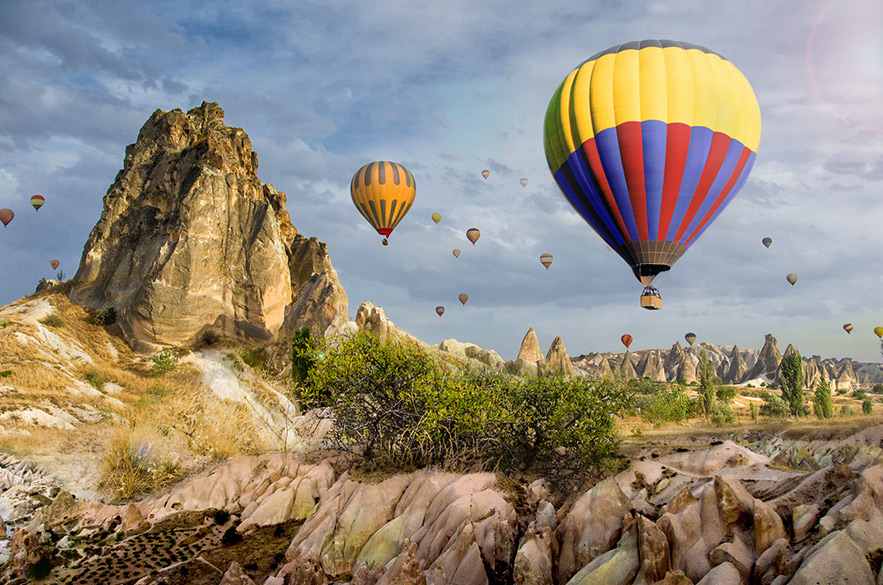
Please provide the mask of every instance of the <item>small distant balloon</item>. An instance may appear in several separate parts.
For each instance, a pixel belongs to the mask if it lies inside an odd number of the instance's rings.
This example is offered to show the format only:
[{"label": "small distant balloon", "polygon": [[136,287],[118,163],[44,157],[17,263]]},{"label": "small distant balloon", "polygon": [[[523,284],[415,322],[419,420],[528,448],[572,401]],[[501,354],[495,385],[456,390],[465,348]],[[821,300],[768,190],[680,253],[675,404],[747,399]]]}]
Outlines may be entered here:
[{"label": "small distant balloon", "polygon": [[873,329],[874,332],[879,338],[883,339],[883,326],[878,326]]},{"label": "small distant balloon", "polygon": [[458,297],[461,303],[461,304],[465,305],[468,299],[468,295],[465,293],[460,293]]},{"label": "small distant balloon", "polygon": [[692,332],[688,332],[685,336],[685,340],[692,346],[697,338],[696,334]]},{"label": "small distant balloon", "polygon": [[59,267],[60,263],[58,260],[51,260],[50,264],[53,269],[57,269]]},{"label": "small distant balloon", "polygon": [[850,334],[854,327],[853,326],[851,323],[847,323],[843,325],[843,329],[849,334]]},{"label": "small distant balloon", "polygon": [[762,243],[766,248],[770,247],[772,243],[772,239],[769,237],[765,237],[762,239]]},{"label": "small distant balloon", "polygon": [[433,221],[437,224],[439,223],[442,217],[443,216],[439,213],[433,213],[432,216],[431,215]]},{"label": "small distant balloon", "polygon": [[5,209],[0,209],[0,222],[2,222],[5,228],[13,220],[14,214],[12,210],[7,208],[3,208]]},{"label": "small distant balloon", "polygon": [[528,184],[528,179],[526,178],[521,178],[520,181],[521,186],[526,188],[526,187]]},{"label": "small distant balloon", "polygon": [[490,171],[488,170],[483,170],[481,173],[484,179],[487,179],[489,176],[490,175]]},{"label": "small distant balloon", "polygon": [[466,236],[474,246],[476,242],[480,237],[480,230],[476,228],[471,228],[466,231]]},{"label": "small distant balloon", "polygon": [[37,212],[41,206],[45,203],[45,198],[40,195],[35,195],[30,198],[30,203],[34,208]]},{"label": "small distant balloon", "polygon": [[445,310],[446,309],[442,306],[437,306],[435,309],[435,311],[438,315],[440,317],[444,314]]},{"label": "small distant balloon", "polygon": [[540,256],[540,261],[543,266],[548,270],[549,266],[551,265],[553,261],[553,257],[551,254],[545,253]]},{"label": "small distant balloon", "polygon": [[789,273],[786,277],[786,279],[792,286],[797,282],[798,278],[798,276],[794,273]]},{"label": "small distant balloon", "polygon": [[455,257],[459,257],[461,250],[456,248],[452,250],[452,252]]},{"label": "small distant balloon", "polygon": [[621,341],[626,348],[628,349],[631,344],[633,340],[632,336],[628,334],[625,334],[621,336]]}]

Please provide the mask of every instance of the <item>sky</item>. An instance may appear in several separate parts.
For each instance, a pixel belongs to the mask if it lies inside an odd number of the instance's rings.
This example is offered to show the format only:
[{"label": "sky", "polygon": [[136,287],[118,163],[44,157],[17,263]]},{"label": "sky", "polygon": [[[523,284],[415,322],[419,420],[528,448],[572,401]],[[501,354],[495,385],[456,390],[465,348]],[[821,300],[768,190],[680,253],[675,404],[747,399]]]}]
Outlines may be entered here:
[{"label": "sky", "polygon": [[[620,335],[633,335],[632,350],[670,347],[691,330],[700,342],[760,349],[768,332],[777,338],[781,352],[792,343],[802,354],[880,362],[880,342],[871,330],[883,322],[883,202],[883,4],[877,0],[741,1],[737,2],[489,1],[406,2],[401,0],[244,1],[0,0],[0,207],[12,208],[17,216],[0,234],[0,305],[32,293],[40,278],[56,276],[49,260],[58,259],[67,278],[75,275],[88,234],[101,215],[103,197],[123,164],[124,151],[154,110],[189,109],[211,100],[224,108],[226,125],[245,129],[259,158],[258,178],[287,193],[288,209],[298,232],[324,241],[350,301],[350,319],[363,300],[381,306],[395,325],[432,344],[451,338],[496,350],[504,359],[515,359],[524,333],[533,326],[544,352],[559,335],[572,355],[623,350]],[[543,149],[543,114],[557,86],[572,69],[604,48],[641,39],[670,39],[704,46],[727,58],[748,77],[760,105],[763,126],[758,155],[749,179],[730,205],[673,268],[655,280],[664,302],[661,312],[639,308],[640,287],[631,270],[570,207],[552,178]],[[418,183],[415,204],[385,245],[352,204],[348,182],[359,167],[373,160],[394,160],[410,168]],[[37,214],[27,203],[33,193],[48,200]],[[482,231],[474,247],[464,235],[471,226]],[[542,252],[555,256],[548,271],[538,261]],[[800,277],[793,287],[784,278],[792,271]],[[769,250],[760,243],[765,235],[774,239]]]}]

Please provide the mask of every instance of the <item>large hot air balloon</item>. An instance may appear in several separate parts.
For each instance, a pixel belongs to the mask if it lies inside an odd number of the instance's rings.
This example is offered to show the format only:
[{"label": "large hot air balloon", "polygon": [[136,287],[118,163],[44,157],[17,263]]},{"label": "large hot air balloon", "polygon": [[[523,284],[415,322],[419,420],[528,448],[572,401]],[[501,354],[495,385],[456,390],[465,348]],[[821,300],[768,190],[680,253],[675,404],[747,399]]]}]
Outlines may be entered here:
[{"label": "large hot air balloon", "polygon": [[695,333],[691,332],[689,332],[685,334],[685,339],[689,344],[691,346],[693,345],[697,337]]},{"label": "large hot air balloon", "polygon": [[797,274],[793,273],[789,273],[786,277],[786,279],[792,286],[797,282],[798,278]]},{"label": "large hot air balloon", "polygon": [[433,221],[437,224],[439,223],[442,217],[442,215],[441,214],[436,212],[437,213],[433,213],[431,217]]},{"label": "large hot air balloon", "polygon": [[53,269],[57,269],[61,263],[57,260],[54,259],[50,261],[50,265]]},{"label": "large hot air balloon", "polygon": [[849,334],[850,334],[854,327],[853,326],[851,323],[847,323],[843,325],[843,329]]},{"label": "large hot air balloon", "polygon": [[455,257],[459,257],[460,253],[461,253],[460,249],[456,249],[455,247],[452,252]]},{"label": "large hot air balloon", "polygon": [[434,309],[440,318],[444,313],[446,309],[442,306],[438,306]]},{"label": "large hot air balloon", "polygon": [[883,326],[878,326],[873,329],[874,333],[880,338],[883,339]]},{"label": "large hot air balloon", "polygon": [[548,270],[549,266],[551,265],[553,261],[553,257],[551,254],[545,253],[540,256],[540,261],[543,266]]},{"label": "large hot air balloon", "polygon": [[625,346],[627,350],[632,342],[633,338],[630,334],[625,334],[621,336],[621,341]]},{"label": "large hot air balloon", "polygon": [[[554,92],[545,116],[544,143],[549,168],[566,198],[587,223],[631,266],[637,279],[648,288],[656,275],[671,268],[732,200],[746,180],[754,163],[761,133],[760,109],[749,82],[733,64],[706,48],[682,42],[647,40],[615,46],[596,54],[572,71]],[[656,293],[641,296],[641,305],[649,309],[661,309],[661,299]]]},{"label": "large hot air balloon", "polygon": [[353,202],[359,211],[380,234],[388,238],[393,230],[409,210],[414,200],[416,192],[416,183],[410,171],[398,163],[386,161],[379,161],[366,164],[355,173],[351,182],[351,194]]},{"label": "large hot air balloon", "polygon": [[40,195],[33,195],[30,199],[30,203],[34,208],[37,212],[41,206],[45,203],[45,198]]},{"label": "large hot air balloon", "polygon": [[461,304],[465,305],[468,299],[468,295],[466,293],[462,293],[458,295],[459,301],[460,299]]},{"label": "large hot air balloon", "polygon": [[489,177],[490,173],[490,171],[488,170],[483,170],[481,173],[481,174],[485,180],[486,179]]},{"label": "large hot air balloon", "polygon": [[528,182],[529,182],[527,178],[521,178],[520,181],[521,186],[525,188],[528,184]]},{"label": "large hot air balloon", "polygon": [[474,246],[476,242],[480,237],[480,230],[476,228],[471,228],[466,231],[466,236]]},{"label": "large hot air balloon", "polygon": [[762,243],[766,248],[770,247],[772,243],[772,239],[769,237],[765,237],[762,239]]},{"label": "large hot air balloon", "polygon": [[14,214],[12,210],[7,208],[3,208],[5,209],[0,209],[0,222],[2,222],[5,228],[11,222],[14,217]]}]

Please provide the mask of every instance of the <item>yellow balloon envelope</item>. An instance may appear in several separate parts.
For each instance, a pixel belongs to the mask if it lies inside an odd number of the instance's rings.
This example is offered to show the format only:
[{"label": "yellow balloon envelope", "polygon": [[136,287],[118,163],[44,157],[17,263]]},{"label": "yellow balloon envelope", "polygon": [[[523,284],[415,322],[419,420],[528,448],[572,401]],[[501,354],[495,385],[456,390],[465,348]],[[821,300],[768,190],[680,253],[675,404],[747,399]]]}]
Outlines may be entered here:
[{"label": "yellow balloon envelope", "polygon": [[377,161],[365,165],[356,172],[351,182],[351,194],[353,202],[359,211],[379,234],[388,237],[396,226],[408,212],[412,205],[416,194],[416,182],[410,171],[400,164],[387,161]]},{"label": "yellow balloon envelope", "polygon": [[439,213],[433,213],[431,217],[433,221],[437,224],[439,223],[442,217],[443,216]]},{"label": "yellow balloon envelope", "polygon": [[481,174],[482,174],[483,178],[487,179],[489,177],[490,173],[490,171],[488,170],[483,170]]},{"label": "yellow balloon envelope", "polygon": [[875,327],[873,331],[876,335],[882,339],[883,339],[883,326],[877,326],[879,327]]},{"label": "yellow balloon envelope", "polygon": [[553,257],[551,254],[545,253],[540,256],[540,261],[544,267],[548,270],[549,266],[551,265],[553,261]]}]

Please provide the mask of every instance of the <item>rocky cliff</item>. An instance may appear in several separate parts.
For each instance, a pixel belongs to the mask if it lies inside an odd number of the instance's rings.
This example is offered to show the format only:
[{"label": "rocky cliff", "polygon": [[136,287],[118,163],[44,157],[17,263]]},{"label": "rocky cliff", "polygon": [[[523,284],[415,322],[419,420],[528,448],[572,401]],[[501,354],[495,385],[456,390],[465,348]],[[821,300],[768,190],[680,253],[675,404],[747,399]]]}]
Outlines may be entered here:
[{"label": "rocky cliff", "polygon": [[161,346],[185,347],[199,344],[206,337],[269,341],[284,330],[307,324],[318,329],[346,322],[347,300],[322,242],[299,237],[286,209],[286,195],[257,178],[258,159],[244,130],[224,125],[224,111],[215,103],[206,103],[185,113],[180,110],[154,112],[140,131],[137,141],[126,149],[124,165],[105,196],[103,214],[88,238],[70,293],[72,302],[97,309],[115,307],[124,337],[138,350],[151,350]]}]

